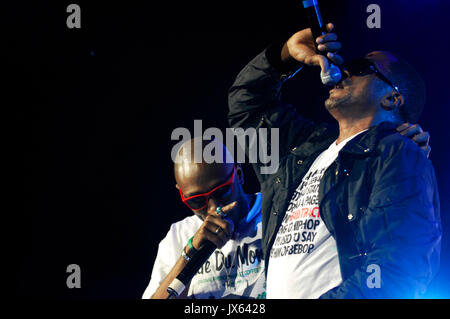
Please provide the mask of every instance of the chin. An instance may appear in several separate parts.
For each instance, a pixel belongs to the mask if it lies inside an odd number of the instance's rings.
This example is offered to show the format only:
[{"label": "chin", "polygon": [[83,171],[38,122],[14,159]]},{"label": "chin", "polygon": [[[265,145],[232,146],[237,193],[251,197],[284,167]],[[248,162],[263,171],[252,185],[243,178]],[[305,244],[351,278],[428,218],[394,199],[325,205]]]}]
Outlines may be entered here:
[{"label": "chin", "polygon": [[324,103],[326,109],[329,111],[332,110],[345,107],[347,105],[352,103],[350,103],[351,99],[351,96],[347,94],[338,98],[337,97],[333,97],[331,93],[330,96]]},{"label": "chin", "polygon": [[329,98],[324,102],[325,107],[328,111],[336,109],[339,107],[340,107],[341,103],[338,103],[341,101]]},{"label": "chin", "polygon": [[334,104],[335,104],[334,101],[329,98],[326,101],[325,99],[324,105],[327,110],[333,109],[335,107]]}]

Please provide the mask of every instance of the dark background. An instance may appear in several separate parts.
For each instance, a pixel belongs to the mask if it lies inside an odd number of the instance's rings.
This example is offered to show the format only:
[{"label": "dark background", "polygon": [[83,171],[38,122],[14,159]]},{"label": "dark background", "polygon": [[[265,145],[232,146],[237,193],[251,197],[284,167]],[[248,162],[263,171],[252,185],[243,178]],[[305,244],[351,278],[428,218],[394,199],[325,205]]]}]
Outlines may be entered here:
[{"label": "dark background", "polygon": [[[165,236],[171,224],[191,213],[180,201],[173,176],[170,152],[176,141],[170,141],[171,132],[178,127],[193,128],[193,119],[203,119],[203,127],[226,128],[227,90],[241,68],[274,40],[284,37],[306,26],[300,7],[302,3],[298,0],[267,3],[259,1],[185,2],[157,5],[150,3],[76,1],[81,7],[81,29],[67,29],[66,24],[68,1],[29,3],[22,2],[7,13],[6,21],[12,23],[6,29],[9,36],[4,47],[9,55],[5,63],[15,71],[9,80],[14,98],[14,159],[18,166],[16,182],[20,197],[13,212],[16,220],[12,243],[16,273],[16,296],[51,298],[139,298],[148,284],[159,241]],[[381,8],[381,29],[368,29],[366,8],[373,1],[321,1],[322,12],[327,21],[333,21],[343,46],[341,54],[346,60],[374,50],[388,50],[403,56],[422,74],[428,88],[426,109],[419,123],[431,134],[431,159],[435,167],[441,198],[441,213],[444,230],[441,269],[427,293],[427,298],[449,298],[450,268],[450,226],[448,126],[449,113],[448,60],[449,44],[446,21],[449,10],[443,1],[384,1],[375,1]],[[321,85],[317,69],[307,69],[284,87],[284,98],[301,109],[302,115],[318,120],[332,121],[322,106],[328,90]],[[66,288],[66,266],[73,263],[81,266],[82,289]],[[245,166],[248,192],[258,191],[258,186],[249,166]]]}]

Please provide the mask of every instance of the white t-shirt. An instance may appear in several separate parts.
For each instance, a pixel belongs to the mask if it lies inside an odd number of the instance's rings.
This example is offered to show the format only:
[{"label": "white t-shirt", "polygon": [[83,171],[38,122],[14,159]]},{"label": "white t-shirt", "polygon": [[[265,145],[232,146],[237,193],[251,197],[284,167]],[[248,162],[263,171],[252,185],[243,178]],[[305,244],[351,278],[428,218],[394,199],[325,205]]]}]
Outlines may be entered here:
[{"label": "white t-shirt", "polygon": [[339,152],[347,142],[364,131],[362,131],[348,138],[337,145],[335,140],[329,147],[317,157],[297,188],[291,200],[270,252],[270,256],[267,277],[267,299],[316,299],[329,290],[339,285],[342,281],[335,239],[331,235],[322,220],[319,209],[318,194],[321,179],[325,171],[337,157]]},{"label": "white t-shirt", "polygon": [[[264,260],[262,256],[261,241],[262,235],[261,208],[262,194],[257,192],[255,203],[245,218],[240,221],[237,229],[230,240],[220,249],[216,250],[193,278],[189,286],[188,298],[250,298],[265,299],[265,275]],[[190,216],[172,225],[165,238],[160,242],[156,259],[154,264],[150,282],[142,297],[144,299],[150,298],[178,260],[190,237],[192,237],[202,224],[202,220],[196,216]]]}]

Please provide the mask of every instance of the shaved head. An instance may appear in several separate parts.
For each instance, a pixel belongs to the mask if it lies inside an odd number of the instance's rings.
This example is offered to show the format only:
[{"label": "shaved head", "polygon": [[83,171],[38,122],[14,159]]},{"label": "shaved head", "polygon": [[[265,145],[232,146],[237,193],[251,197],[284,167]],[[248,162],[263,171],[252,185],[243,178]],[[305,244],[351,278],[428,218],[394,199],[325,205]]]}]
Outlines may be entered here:
[{"label": "shaved head", "polygon": [[[250,209],[252,201],[255,196],[245,194],[243,189],[244,177],[241,166],[233,162],[233,157],[223,143],[217,140],[205,141],[201,138],[195,138],[182,143],[178,150],[173,150],[172,156],[174,156],[174,173],[177,184],[176,186],[180,192],[182,200],[196,216],[205,222],[211,223],[206,217],[217,218],[219,215],[217,208],[223,208],[226,213],[226,219],[238,228],[238,223],[241,218],[247,215]],[[194,154],[197,152],[201,154],[199,162],[199,154]]]},{"label": "shaved head", "polygon": [[[222,181],[231,175],[234,167],[234,162],[232,156],[223,143],[217,140],[205,141],[200,138],[194,138],[182,144],[176,155],[174,169],[175,178],[178,186],[182,191],[185,196],[190,196],[191,194],[205,192],[214,187],[217,183]],[[208,163],[203,160],[197,163],[194,155],[195,147],[199,145],[201,148],[201,155],[207,147],[215,151],[221,153],[222,163]]]}]

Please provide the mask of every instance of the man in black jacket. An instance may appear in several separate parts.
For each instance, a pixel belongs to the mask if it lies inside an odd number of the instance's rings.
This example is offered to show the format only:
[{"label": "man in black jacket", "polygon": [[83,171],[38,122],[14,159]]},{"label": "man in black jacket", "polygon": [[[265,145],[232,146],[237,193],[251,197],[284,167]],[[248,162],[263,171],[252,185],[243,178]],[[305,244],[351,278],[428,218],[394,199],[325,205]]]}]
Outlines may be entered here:
[{"label": "man in black jacket", "polygon": [[[419,76],[407,63],[387,52],[373,52],[346,65],[343,79],[331,90],[324,106],[338,122],[338,127],[323,123],[318,124],[300,117],[292,106],[282,105],[279,99],[280,84],[304,66],[319,66],[325,72],[329,62],[323,56],[316,54],[313,41],[319,43],[319,50],[326,52],[329,59],[340,66],[343,60],[336,52],[341,46],[333,32],[313,40],[309,28],[295,33],[283,46],[272,46],[256,57],[241,71],[230,90],[229,99],[229,122],[233,127],[278,129],[280,158],[278,171],[274,174],[260,174],[260,163],[255,165],[263,196],[262,210],[263,234],[262,244],[267,266],[267,298],[408,298],[420,296],[438,269],[441,234],[438,191],[433,168],[429,160],[412,141],[397,133],[395,128],[404,121],[416,123],[424,105],[424,86]],[[329,23],[328,31],[334,27]]]}]

